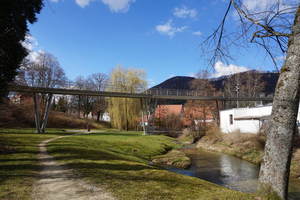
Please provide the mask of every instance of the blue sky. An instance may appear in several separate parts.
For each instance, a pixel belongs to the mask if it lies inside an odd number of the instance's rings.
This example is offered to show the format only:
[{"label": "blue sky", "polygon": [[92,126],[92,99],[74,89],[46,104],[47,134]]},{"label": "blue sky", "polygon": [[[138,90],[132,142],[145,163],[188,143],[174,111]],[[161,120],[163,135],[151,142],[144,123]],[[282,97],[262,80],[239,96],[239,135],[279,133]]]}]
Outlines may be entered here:
[{"label": "blue sky", "polygon": [[[38,22],[29,26],[32,43],[30,47],[33,51],[32,58],[39,50],[51,53],[56,57],[70,80],[74,80],[79,75],[86,77],[94,73],[100,72],[109,75],[110,70],[120,64],[127,68],[129,67],[146,69],[149,87],[156,85],[173,76],[190,76],[207,67],[200,57],[200,52],[197,47],[205,37],[212,33],[212,29],[217,27],[222,19],[228,5],[228,0],[100,0],[48,0],[38,17]],[[236,68],[236,71],[248,68],[255,69],[260,68],[266,71],[275,69],[273,64],[254,48],[240,56],[236,62],[232,63],[231,67]],[[223,75],[229,71],[229,66],[218,61],[213,76]],[[234,30],[236,23],[231,14],[226,24],[228,29]]]}]

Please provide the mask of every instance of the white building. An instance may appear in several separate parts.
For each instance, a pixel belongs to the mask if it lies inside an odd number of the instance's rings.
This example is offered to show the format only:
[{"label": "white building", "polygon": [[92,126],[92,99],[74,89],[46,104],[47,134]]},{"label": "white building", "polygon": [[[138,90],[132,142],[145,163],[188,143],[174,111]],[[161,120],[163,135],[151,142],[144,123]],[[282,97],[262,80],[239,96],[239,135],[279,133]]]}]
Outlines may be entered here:
[{"label": "white building", "polygon": [[100,117],[100,120],[108,122],[110,122],[110,117],[108,112],[104,112],[104,113],[102,117],[101,119]]},{"label": "white building", "polygon": [[272,107],[272,105],[268,105],[266,106],[262,106],[250,108],[249,107],[245,108],[235,108],[233,109],[220,111],[220,127],[222,132],[224,133],[228,133],[236,131],[239,131],[245,133],[258,133],[261,127],[262,123],[262,119],[263,117],[267,117],[271,115]]},{"label": "white building", "polygon": [[[101,115],[99,120],[103,121],[110,122],[110,118],[109,113],[105,111],[102,116],[101,118]],[[91,112],[89,112],[88,117],[89,118],[97,119],[96,111],[93,116]]]},{"label": "white building", "polygon": [[[272,104],[270,104],[270,105],[247,108],[237,108],[226,110],[224,110],[220,111],[220,128],[223,133],[228,133],[236,131],[239,131],[245,133],[255,133],[255,134],[259,132],[261,128],[263,120],[269,118],[271,114],[272,108]],[[297,120],[299,120],[299,110],[298,113]]]}]

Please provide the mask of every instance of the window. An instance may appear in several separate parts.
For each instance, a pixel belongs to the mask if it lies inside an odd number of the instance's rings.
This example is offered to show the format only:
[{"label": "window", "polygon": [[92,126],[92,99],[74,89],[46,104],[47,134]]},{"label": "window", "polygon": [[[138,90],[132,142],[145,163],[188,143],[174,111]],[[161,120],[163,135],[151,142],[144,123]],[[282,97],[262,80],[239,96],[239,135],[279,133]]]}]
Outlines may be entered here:
[{"label": "window", "polygon": [[231,113],[229,116],[230,125],[234,124],[233,123],[233,115]]}]

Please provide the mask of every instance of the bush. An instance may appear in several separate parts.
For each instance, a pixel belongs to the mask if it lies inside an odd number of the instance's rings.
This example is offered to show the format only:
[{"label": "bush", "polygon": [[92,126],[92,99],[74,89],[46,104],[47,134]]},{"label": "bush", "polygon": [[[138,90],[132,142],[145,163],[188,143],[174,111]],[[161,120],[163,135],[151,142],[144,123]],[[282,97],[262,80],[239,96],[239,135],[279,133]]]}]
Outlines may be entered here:
[{"label": "bush", "polygon": [[221,131],[220,130],[219,126],[218,126],[214,124],[209,124],[206,131],[204,136],[206,137],[202,138],[207,142],[212,143],[221,142],[223,139],[223,135]]},{"label": "bush", "polygon": [[180,131],[181,131],[183,126],[180,116],[181,115],[178,115],[174,113],[171,113],[167,114],[165,118],[165,122],[166,128],[170,135],[170,136],[174,137],[178,137],[178,133],[175,132]]},{"label": "bush", "polygon": [[266,136],[261,136],[258,134],[252,134],[242,133],[239,131],[237,131],[229,133],[223,133],[221,132],[219,127],[213,124],[209,125],[208,129],[205,134],[205,137],[202,138],[202,141],[213,144],[219,142],[225,143],[231,146],[232,145],[238,146],[242,148],[251,148],[251,147],[258,150],[263,150],[265,145],[266,140]]},{"label": "bush", "polygon": [[7,99],[5,99],[3,103],[3,104],[0,105],[0,127],[16,127],[20,126],[25,127],[33,127],[35,126],[35,122],[34,111],[33,103],[26,101],[22,102],[22,104],[16,104],[12,103]]}]

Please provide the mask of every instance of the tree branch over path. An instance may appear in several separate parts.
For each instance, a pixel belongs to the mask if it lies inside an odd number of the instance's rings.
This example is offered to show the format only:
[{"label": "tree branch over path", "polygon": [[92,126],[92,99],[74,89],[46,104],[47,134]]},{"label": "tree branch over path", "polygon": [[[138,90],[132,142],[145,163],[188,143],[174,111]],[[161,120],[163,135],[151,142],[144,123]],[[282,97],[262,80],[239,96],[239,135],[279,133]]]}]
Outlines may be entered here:
[{"label": "tree branch over path", "polygon": [[[280,63],[278,58],[280,54],[286,55],[285,62],[281,69],[275,92],[275,96],[273,100],[273,106],[272,113],[267,134],[267,140],[261,165],[258,190],[256,194],[263,198],[282,199],[288,200],[288,185],[294,134],[295,136],[295,127],[299,104],[300,88],[300,3],[288,4],[284,4],[284,0],[277,0],[261,2],[254,7],[248,8],[244,0],[230,0],[228,9],[219,27],[205,40],[199,46],[209,65],[213,67],[216,62],[233,58],[231,51],[236,50],[231,47],[248,49],[248,43],[255,43],[260,47],[262,47],[274,62],[276,68]],[[236,33],[226,33],[224,26],[225,18],[228,17],[228,10],[232,4],[239,17],[240,25],[238,25]]]}]

